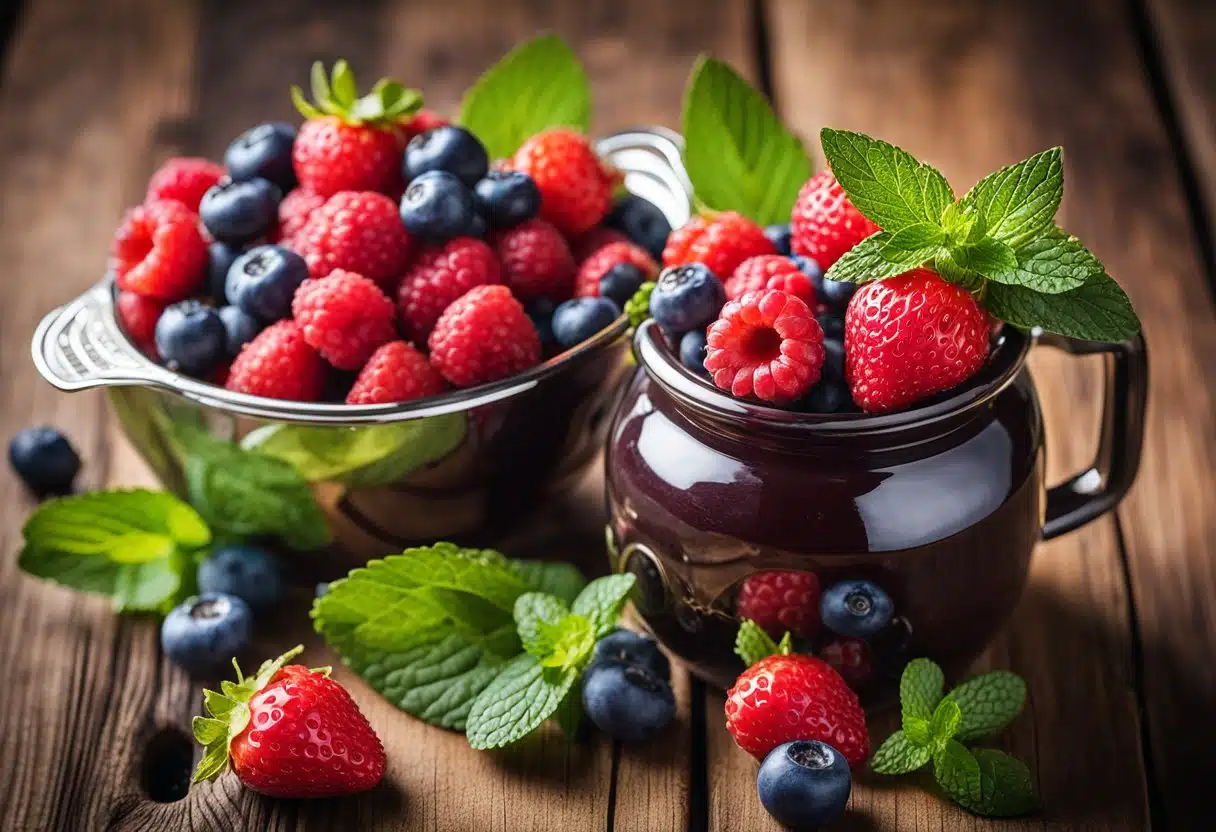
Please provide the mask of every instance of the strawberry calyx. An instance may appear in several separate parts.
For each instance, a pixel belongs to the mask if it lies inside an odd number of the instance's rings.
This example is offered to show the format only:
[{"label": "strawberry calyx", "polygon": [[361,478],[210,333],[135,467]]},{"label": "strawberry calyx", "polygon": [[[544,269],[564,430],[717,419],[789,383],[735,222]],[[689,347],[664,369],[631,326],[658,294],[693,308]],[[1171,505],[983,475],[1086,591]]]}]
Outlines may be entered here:
[{"label": "strawberry calyx", "polygon": [[291,87],[291,97],[296,108],[307,120],[333,116],[350,125],[363,125],[377,127],[395,127],[421,109],[423,101],[420,91],[406,88],[398,82],[387,78],[380,79],[369,93],[359,97],[354,74],[345,60],[340,59],[335,63],[331,73],[327,75],[324,64],[318,61],[313,64],[311,74],[312,103],[305,99],[303,91],[297,86]]}]

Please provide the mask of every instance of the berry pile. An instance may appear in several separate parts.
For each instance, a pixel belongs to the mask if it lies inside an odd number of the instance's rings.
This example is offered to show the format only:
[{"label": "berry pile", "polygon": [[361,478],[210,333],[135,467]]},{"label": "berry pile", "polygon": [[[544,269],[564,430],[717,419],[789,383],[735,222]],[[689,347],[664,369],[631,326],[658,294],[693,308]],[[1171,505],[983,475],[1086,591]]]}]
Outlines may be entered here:
[{"label": "berry pile", "polygon": [[584,135],[564,127],[545,130],[525,141],[510,159],[493,161],[476,135],[420,108],[421,96],[392,82],[380,82],[369,95],[352,100],[353,76],[341,61],[330,79],[315,67],[312,104],[295,88],[292,97],[305,120],[299,127],[277,122],[256,125],[231,143],[221,165],[199,158],[172,158],[151,177],[145,202],[128,212],[112,244],[110,268],[117,284],[116,313],[126,333],[143,352],[172,370],[246,394],[310,402],[341,395],[350,404],[403,402],[498,380],[525,371],[549,355],[576,345],[617,321],[627,300],[659,271],[654,254],[663,251],[670,228],[657,208],[636,196],[613,200],[620,175],[601,161]]}]

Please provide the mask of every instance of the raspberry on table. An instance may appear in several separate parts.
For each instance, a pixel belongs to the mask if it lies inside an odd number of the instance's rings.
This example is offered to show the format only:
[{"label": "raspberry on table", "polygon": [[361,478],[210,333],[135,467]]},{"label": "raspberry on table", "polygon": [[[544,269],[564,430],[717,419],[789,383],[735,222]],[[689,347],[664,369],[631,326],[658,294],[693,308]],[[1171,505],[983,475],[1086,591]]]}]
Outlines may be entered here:
[{"label": "raspberry on table", "polygon": [[516,151],[511,167],[528,175],[533,179],[541,193],[541,216],[567,235],[581,234],[599,224],[611,208],[613,188],[616,176],[598,157],[585,136],[569,128],[551,128],[530,138]]},{"label": "raspberry on table", "polygon": [[820,588],[818,577],[812,572],[792,570],[768,570],[755,573],[744,580],[735,601],[736,615],[742,619],[751,619],[778,641],[787,631],[802,638],[814,635],[821,627],[819,608]]},{"label": "raspberry on table", "polygon": [[292,241],[304,227],[314,211],[326,203],[326,198],[304,188],[297,188],[287,194],[279,204],[277,238],[286,245],[290,245]]},{"label": "raspberry on table", "polygon": [[324,360],[306,341],[301,327],[291,319],[272,324],[246,345],[232,363],[223,386],[232,391],[278,399],[311,402],[319,401],[323,395],[328,367]]},{"label": "raspberry on table", "polygon": [[520,373],[539,363],[541,354],[540,340],[536,329],[524,308],[507,287],[500,285],[487,285],[474,288],[450,305],[440,318],[429,338],[430,362],[450,383],[458,387],[468,387],[501,379]]},{"label": "raspberry on table", "polygon": [[292,304],[293,319],[300,327],[306,341],[331,364],[341,370],[359,370],[376,349],[395,338],[396,307],[372,280],[353,272],[335,269],[327,277],[305,281],[296,291]]},{"label": "raspberry on table", "polygon": [[183,204],[192,211],[197,213],[203,195],[226,175],[225,168],[208,159],[197,157],[175,157],[169,159],[152,175],[147,188],[146,201],[175,200]]},{"label": "raspberry on table", "polygon": [[315,278],[324,277],[337,269],[355,272],[373,281],[386,290],[393,289],[404,271],[411,252],[412,240],[401,224],[396,204],[382,193],[345,191],[333,195],[321,206],[315,209],[304,226],[294,238],[294,248],[308,263],[310,275]]},{"label": "raspberry on table", "polygon": [[808,306],[795,296],[778,290],[747,293],[725,305],[718,320],[711,325],[707,337],[708,349],[704,367],[711,372],[714,384],[738,397],[751,397],[776,404],[787,404],[805,394],[818,379],[825,357],[822,331]]},{"label": "raspberry on table", "polygon": [[574,293],[576,297],[592,297],[601,295],[601,281],[612,268],[621,264],[634,265],[641,277],[624,298],[614,298],[619,304],[623,304],[643,282],[655,279],[658,273],[658,266],[645,250],[631,242],[615,242],[602,247],[580,264],[576,276]]},{"label": "raspberry on table", "polygon": [[748,292],[777,289],[798,297],[812,309],[816,309],[816,295],[813,281],[791,258],[775,255],[762,255],[744,260],[725,282],[727,298],[733,301]]},{"label": "raspberry on table", "polygon": [[829,269],[843,254],[879,229],[852,204],[830,170],[823,170],[805,183],[796,200],[791,219],[792,247],[794,253],[812,257],[825,270]]},{"label": "raspberry on table", "polygon": [[169,302],[182,299],[199,289],[204,279],[208,260],[207,245],[199,228],[198,216],[182,203],[174,200],[159,200],[145,203],[130,210],[124,218],[113,240],[110,265],[120,289]]},{"label": "raspberry on table", "polygon": [[535,218],[494,235],[494,247],[502,266],[503,280],[519,298],[546,297],[557,302],[571,296],[577,267],[564,237],[553,225],[541,218]]},{"label": "raspberry on table", "polygon": [[453,302],[476,286],[501,283],[502,271],[494,251],[485,243],[472,237],[457,238],[442,245],[424,247],[408,270],[397,291],[397,302],[405,335],[417,343],[424,344],[444,310]]},{"label": "raspberry on table", "polygon": [[440,394],[447,388],[444,380],[430,364],[426,356],[405,341],[392,341],[382,346],[374,352],[362,369],[346,397],[346,404],[370,404],[407,402]]},{"label": "raspberry on table", "polygon": [[146,353],[155,354],[155,346],[154,339],[156,323],[167,304],[162,301],[127,291],[119,291],[115,304],[119,321],[124,331],[139,348]]}]

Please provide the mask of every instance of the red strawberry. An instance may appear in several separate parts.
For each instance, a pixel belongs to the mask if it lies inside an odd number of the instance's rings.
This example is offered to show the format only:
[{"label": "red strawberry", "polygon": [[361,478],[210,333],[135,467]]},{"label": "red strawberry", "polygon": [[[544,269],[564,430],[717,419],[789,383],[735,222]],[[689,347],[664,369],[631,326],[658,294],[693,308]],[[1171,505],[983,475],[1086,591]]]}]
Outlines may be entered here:
[{"label": "red strawberry", "polygon": [[819,600],[820,588],[817,576],[811,572],[788,570],[770,570],[751,574],[741,585],[735,606],[737,617],[752,620],[776,639],[780,639],[787,631],[798,637],[812,636],[820,629]]},{"label": "red strawberry", "polygon": [[230,767],[243,785],[269,797],[288,798],[338,797],[367,791],[381,781],[387,762],[381,741],[347,691],[329,677],[329,669],[315,670],[285,663],[303,650],[297,647],[274,660],[265,662],[254,677],[244,678],[237,666],[237,684],[225,683],[223,694],[207,690],[204,698],[209,716],[196,716],[192,723],[193,736],[207,749],[194,774],[193,781],[214,780]]},{"label": "red strawberry", "polygon": [[587,231],[600,223],[610,209],[616,175],[598,158],[586,137],[569,128],[551,128],[531,137],[516,152],[510,167],[528,175],[534,180],[542,196],[541,216],[567,235],[577,235]]},{"label": "red strawberry", "polygon": [[430,365],[426,356],[405,341],[393,341],[379,348],[367,361],[346,397],[346,404],[369,404],[407,402],[441,393],[447,388],[444,380]]},{"label": "red strawberry", "polygon": [[773,748],[788,741],[813,739],[827,743],[839,750],[852,767],[862,764],[870,756],[870,744],[863,711],[856,695],[837,672],[821,659],[795,654],[770,656],[758,662],[740,675],[728,693],[725,706],[726,726],[738,745],[758,760],[762,760]]},{"label": "red strawberry", "polygon": [[169,159],[154,173],[149,182],[145,201],[153,201],[170,199],[181,202],[194,212],[198,211],[201,200],[206,191],[219,182],[226,174],[224,167],[205,158],[191,157],[175,157]]},{"label": "red strawberry", "polygon": [[388,292],[395,288],[407,265],[413,242],[401,223],[396,204],[384,194],[368,191],[363,192],[345,191],[333,195],[321,206],[312,211],[306,224],[293,238],[293,248],[308,262],[310,277],[321,278],[338,269],[355,272],[372,280]]},{"label": "red strawberry", "polygon": [[577,267],[564,238],[553,225],[540,218],[535,218],[496,234],[493,240],[495,250],[502,264],[503,280],[517,297],[524,299],[543,297],[560,302],[570,297],[573,291],[573,283]]},{"label": "red strawberry", "polygon": [[980,369],[988,356],[989,317],[967,290],[945,281],[929,269],[917,269],[899,276],[867,283],[858,290],[850,302],[845,317],[845,371],[854,401],[866,413],[879,413],[901,408],[929,395],[956,387]]},{"label": "red strawberry", "polygon": [[825,169],[809,179],[801,189],[793,210],[791,220],[792,246],[794,253],[810,256],[826,271],[847,251],[880,228],[855,208],[831,172]]},{"label": "red strawberry", "polygon": [[724,283],[728,300],[736,299],[746,293],[768,289],[778,289],[798,297],[812,309],[816,309],[816,298],[814,286],[809,277],[790,259],[777,255],[762,255],[743,261]]},{"label": "red strawberry", "polygon": [[700,233],[690,232],[688,236],[675,242],[670,238],[664,252],[664,265],[668,266],[694,262],[702,263],[721,279],[727,279],[740,264],[751,257],[777,254],[775,246],[765,235],[763,229],[751,220],[735,212],[722,212],[709,217]]},{"label": "red strawberry", "polygon": [[818,652],[819,656],[836,670],[849,685],[855,687],[868,681],[872,671],[869,646],[862,639],[843,637],[826,645]]},{"label": "red strawberry", "polygon": [[576,297],[594,297],[599,295],[600,282],[606,273],[615,266],[621,264],[631,265],[637,268],[643,282],[656,279],[658,267],[647,251],[629,242],[618,242],[604,246],[580,264],[576,277],[574,293]]},{"label": "red strawberry", "polygon": [[115,235],[111,250],[111,267],[120,289],[165,301],[175,301],[185,298],[198,288],[203,281],[208,260],[207,245],[202,235],[197,215],[183,204],[174,200],[152,201],[132,209],[127,213]]}]

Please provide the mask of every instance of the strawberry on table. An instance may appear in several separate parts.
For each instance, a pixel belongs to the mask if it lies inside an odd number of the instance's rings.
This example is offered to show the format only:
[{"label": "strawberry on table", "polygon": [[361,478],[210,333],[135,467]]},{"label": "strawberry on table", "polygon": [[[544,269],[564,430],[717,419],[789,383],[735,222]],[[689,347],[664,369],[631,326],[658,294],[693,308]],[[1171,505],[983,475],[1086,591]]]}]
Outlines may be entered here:
[{"label": "strawberry on table", "polygon": [[847,251],[878,230],[878,226],[860,212],[850,201],[843,188],[830,170],[824,170],[809,179],[801,190],[793,210],[791,225],[793,253],[811,256],[824,269],[829,268]]}]

